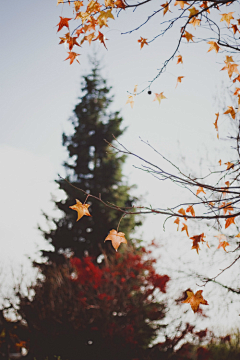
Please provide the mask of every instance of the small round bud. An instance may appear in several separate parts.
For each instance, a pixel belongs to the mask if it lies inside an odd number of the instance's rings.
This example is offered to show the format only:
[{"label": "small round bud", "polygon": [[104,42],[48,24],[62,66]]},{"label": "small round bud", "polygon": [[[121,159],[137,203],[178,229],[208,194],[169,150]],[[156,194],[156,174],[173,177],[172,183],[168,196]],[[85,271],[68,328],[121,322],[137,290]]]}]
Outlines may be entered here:
[{"label": "small round bud", "polygon": [[149,89],[148,94],[151,95],[152,91],[150,90]]}]

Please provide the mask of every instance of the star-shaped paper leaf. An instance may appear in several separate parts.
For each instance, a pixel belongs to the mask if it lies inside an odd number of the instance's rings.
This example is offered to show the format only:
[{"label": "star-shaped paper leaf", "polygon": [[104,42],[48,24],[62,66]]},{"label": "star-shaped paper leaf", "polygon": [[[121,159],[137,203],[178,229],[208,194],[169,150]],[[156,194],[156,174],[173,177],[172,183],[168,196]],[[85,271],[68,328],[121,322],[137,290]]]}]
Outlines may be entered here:
[{"label": "star-shaped paper leaf", "polygon": [[70,206],[68,207],[76,211],[77,211],[78,215],[78,217],[76,221],[80,220],[84,215],[88,216],[92,216],[91,215],[88,210],[89,204],[82,204],[77,198],[76,200],[76,204],[72,206]]},{"label": "star-shaped paper leaf", "polygon": [[125,237],[125,234],[121,232],[117,232],[116,230],[112,229],[109,233],[107,237],[106,237],[104,242],[108,240],[112,241],[112,244],[115,250],[117,251],[121,243],[123,243],[127,244],[127,241]]},{"label": "star-shaped paper leaf", "polygon": [[153,101],[156,101],[156,99],[159,103],[160,104],[162,99],[166,99],[166,98],[163,94],[163,92],[159,93],[155,93],[155,97]]},{"label": "star-shaped paper leaf", "polygon": [[193,311],[196,312],[197,312],[198,309],[200,304],[207,305],[208,305],[208,302],[203,298],[202,294],[203,290],[200,290],[195,293],[195,294],[191,291],[193,290],[189,290],[188,292],[187,290],[187,296],[188,296],[186,300],[182,301],[182,303],[188,303],[190,304]]},{"label": "star-shaped paper leaf", "polygon": [[225,224],[225,229],[229,227],[231,224],[235,224],[235,217],[230,217],[232,218],[227,218]]}]

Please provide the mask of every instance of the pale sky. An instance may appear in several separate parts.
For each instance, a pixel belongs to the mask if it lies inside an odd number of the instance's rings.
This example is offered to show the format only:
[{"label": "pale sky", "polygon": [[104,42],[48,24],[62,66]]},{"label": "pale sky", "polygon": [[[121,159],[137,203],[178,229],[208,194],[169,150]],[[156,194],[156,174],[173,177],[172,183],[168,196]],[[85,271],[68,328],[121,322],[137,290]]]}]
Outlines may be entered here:
[{"label": "pale sky", "polygon": [[[4,269],[23,265],[30,269],[30,262],[25,255],[37,258],[37,251],[47,245],[36,228],[38,224],[45,226],[42,211],[53,216],[58,215],[51,201],[51,194],[63,199],[64,194],[58,191],[54,182],[58,172],[64,177],[64,170],[61,165],[68,155],[61,144],[61,135],[63,131],[72,131],[68,120],[80,94],[80,85],[81,77],[90,71],[88,57],[94,50],[102,61],[103,75],[113,87],[115,98],[113,109],[121,111],[127,131],[120,141],[128,148],[139,155],[162,165],[162,160],[138,139],[148,140],[158,151],[189,172],[207,171],[211,166],[216,166],[220,157],[223,162],[230,160],[229,143],[217,139],[214,127],[215,113],[224,111],[213,99],[221,93],[223,84],[228,84],[228,72],[221,71],[224,55],[213,52],[207,53],[209,45],[203,43],[195,44],[183,44],[180,53],[183,58],[183,65],[176,65],[177,59],[171,62],[167,70],[152,86],[152,96],[145,92],[136,97],[133,109],[126,103],[128,94],[138,84],[139,89],[144,88],[155,75],[166,58],[171,55],[176,45],[176,31],[174,30],[164,38],[158,39],[141,50],[137,40],[142,36],[150,39],[157,31],[161,19],[156,17],[150,25],[129,36],[120,34],[124,31],[130,30],[146,18],[146,13],[140,9],[133,14],[121,14],[106,33],[108,51],[101,45],[96,43],[91,48],[87,43],[81,48],[79,60],[81,65],[64,60],[68,55],[63,45],[59,45],[59,35],[64,35],[65,31],[57,33],[56,25],[59,21],[59,15],[69,16],[68,6],[56,6],[57,1],[12,0],[2,2],[0,27],[1,39],[1,86],[0,103],[1,113],[0,158],[2,171],[0,191],[1,195],[0,217],[1,221],[1,262]],[[159,207],[176,204],[186,198],[184,193],[170,184],[160,182],[132,166],[142,164],[130,157],[123,169],[130,185],[137,184],[136,196],[143,196],[143,204]],[[181,249],[186,256],[186,261],[198,262],[200,267],[204,258],[192,253],[189,241],[182,233],[178,234],[170,219],[163,233],[162,225],[164,217],[149,215],[136,236],[148,241],[154,238],[160,242],[169,243],[168,249],[175,262],[179,261],[179,243],[184,238]],[[227,135],[226,118],[223,114],[219,119],[220,137]],[[162,101],[160,105],[154,100],[154,93],[164,92],[167,99]],[[216,305],[216,297],[208,299],[212,310]],[[185,76],[181,83],[175,88],[178,76]],[[217,274],[221,264],[219,259],[214,268]],[[191,286],[184,281],[183,290]],[[197,291],[197,285],[190,280],[191,285]],[[237,322],[232,314],[233,326]],[[193,36],[199,30],[192,30]],[[200,170],[200,161],[204,164]],[[217,244],[212,235],[211,239]]]}]

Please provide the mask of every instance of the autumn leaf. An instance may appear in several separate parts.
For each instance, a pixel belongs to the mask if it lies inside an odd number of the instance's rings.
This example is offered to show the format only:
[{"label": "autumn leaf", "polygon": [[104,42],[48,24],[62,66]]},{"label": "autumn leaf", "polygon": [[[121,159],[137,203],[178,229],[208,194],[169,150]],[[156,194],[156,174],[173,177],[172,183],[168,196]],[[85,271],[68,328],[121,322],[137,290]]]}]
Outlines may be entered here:
[{"label": "autumn leaf", "polygon": [[206,193],[203,188],[204,187],[199,187],[197,190],[196,195],[197,195],[202,192],[205,194],[206,194]]},{"label": "autumn leaf", "polygon": [[89,34],[84,37],[84,39],[88,41],[89,42],[89,46],[94,39],[95,35],[95,33],[93,32]]},{"label": "autumn leaf", "polygon": [[[226,65],[227,66],[224,66],[221,70],[221,71],[223,70],[227,70],[228,72],[229,77],[230,79],[233,73],[234,72],[238,74],[239,74],[239,72],[237,68],[239,66],[236,64],[231,62],[231,60],[226,59],[228,60],[224,61]],[[228,57],[227,55],[227,58],[231,58],[233,57]]]},{"label": "autumn leaf", "polygon": [[69,50],[71,51],[74,45],[79,46],[80,46],[77,41],[77,37],[72,37],[70,36],[68,40],[67,41],[67,42],[69,46]]},{"label": "autumn leaf", "polygon": [[199,235],[196,235],[190,238],[192,241],[193,239],[193,242],[192,249],[196,249],[196,250],[199,255],[200,246],[199,248],[199,243],[202,242],[202,243],[206,241],[204,240],[205,236],[204,233],[203,233]]},{"label": "autumn leaf", "polygon": [[178,211],[179,213],[183,215],[185,220],[187,220],[186,216],[185,218],[186,214],[186,213],[184,209],[182,208],[179,210]]},{"label": "autumn leaf", "polygon": [[194,17],[189,21],[189,24],[193,25],[196,29],[196,26],[200,26],[201,20],[195,17]]},{"label": "autumn leaf", "polygon": [[178,225],[177,230],[178,232],[179,228],[179,225],[180,221],[179,217],[177,217],[174,222],[175,223]]},{"label": "autumn leaf", "polygon": [[200,7],[208,10],[207,11],[210,15],[210,9],[208,9],[209,5],[208,7],[208,2],[207,1],[203,1],[202,5]]},{"label": "autumn leaf", "polygon": [[212,41],[210,41],[207,43],[211,46],[210,47],[208,51],[209,52],[213,50],[215,50],[215,51],[217,54],[220,48],[219,46],[216,42]]},{"label": "autumn leaf", "polygon": [[240,233],[239,233],[234,237],[236,237],[240,238]]},{"label": "autumn leaf", "polygon": [[186,212],[190,212],[193,217],[195,217],[195,212],[193,206],[189,206],[186,210]]},{"label": "autumn leaf", "polygon": [[238,29],[237,25],[235,24],[234,23],[231,27],[235,35],[237,33],[235,32],[240,32]]},{"label": "autumn leaf", "polygon": [[203,298],[202,294],[203,290],[200,290],[196,292],[196,294],[193,293],[192,290],[188,290],[190,291],[187,291],[187,296],[188,296],[186,300],[182,301],[182,303],[188,303],[190,304],[193,311],[196,312],[197,312],[198,309],[200,304],[207,305],[208,305],[208,302]]},{"label": "autumn leaf", "polygon": [[231,218],[226,219],[225,225],[225,229],[229,227],[231,224],[235,224],[235,217],[231,217]]},{"label": "autumn leaf", "polygon": [[225,111],[224,114],[230,114],[234,120],[236,115],[235,111],[232,106],[228,106],[228,110]]},{"label": "autumn leaf", "polygon": [[147,40],[146,38],[140,37],[141,38],[137,41],[140,43],[141,49],[142,49],[144,45],[148,45]]},{"label": "autumn leaf", "polygon": [[226,241],[221,241],[223,242],[219,241],[219,244],[217,249],[220,249],[222,247],[226,253],[227,251],[226,250],[226,246],[229,246],[229,243]]},{"label": "autumn leaf", "polygon": [[70,52],[72,51],[68,52],[69,56],[65,59],[65,61],[69,59],[70,59],[70,65],[72,64],[75,59],[76,59],[76,60],[80,65],[80,63],[77,58],[78,55],[81,55],[74,52]]},{"label": "autumn leaf", "polygon": [[134,96],[136,96],[137,90],[138,85],[135,85],[134,87],[133,94],[134,92]]},{"label": "autumn leaf", "polygon": [[75,12],[78,12],[81,6],[83,6],[83,1],[74,1],[74,4]]},{"label": "autumn leaf", "polygon": [[64,3],[64,0],[58,0],[57,3],[57,7],[60,3]]},{"label": "autumn leaf", "polygon": [[178,58],[177,63],[177,64],[182,63],[183,65],[182,55],[177,55],[179,56],[175,56]]},{"label": "autumn leaf", "polygon": [[183,77],[184,79],[184,76],[179,76],[177,79],[177,83],[175,89],[177,86],[179,82],[180,84]]},{"label": "autumn leaf", "polygon": [[237,95],[239,93],[240,89],[240,88],[236,88],[234,94],[232,95]]},{"label": "autumn leaf", "polygon": [[230,13],[220,14],[222,17],[220,21],[220,22],[225,21],[227,22],[228,26],[229,27],[231,19],[233,19],[235,18],[231,15],[235,12],[228,12]]},{"label": "autumn leaf", "polygon": [[132,109],[134,104],[133,96],[129,95],[128,98],[127,102],[125,103],[128,104],[129,103]]},{"label": "autumn leaf", "polygon": [[229,213],[230,215],[231,213],[231,211],[235,210],[232,208],[234,207],[232,207],[230,202],[228,203],[222,202],[222,203],[219,208],[219,209],[223,209],[223,213],[226,214],[228,211]]},{"label": "autumn leaf", "polygon": [[125,237],[125,234],[121,232],[118,232],[114,229],[110,231],[107,237],[106,237],[104,242],[108,240],[112,241],[112,244],[115,250],[117,251],[121,243],[123,243],[127,244],[127,241]]},{"label": "autumn leaf", "polygon": [[114,1],[115,0],[105,0],[104,4],[105,2],[105,7],[112,7],[113,8],[115,4]]},{"label": "autumn leaf", "polygon": [[90,2],[89,0],[87,7],[87,11],[89,14],[94,13],[98,13],[100,10],[102,6],[102,5],[97,2],[99,1],[92,0]]},{"label": "autumn leaf", "polygon": [[240,75],[236,77],[233,81],[234,84],[237,80],[238,81],[240,82]]},{"label": "autumn leaf", "polygon": [[163,12],[163,17],[169,10],[170,12],[169,8],[169,4],[167,1],[166,3],[161,5],[164,9]]},{"label": "autumn leaf", "polygon": [[103,34],[103,32],[102,34],[99,30],[98,35],[93,41],[99,40],[105,47],[107,49],[105,42],[107,40]]},{"label": "autumn leaf", "polygon": [[221,158],[218,162],[221,167],[222,160],[221,162]]},{"label": "autumn leaf", "polygon": [[182,10],[184,7],[184,5],[188,5],[190,4],[185,1],[177,0],[174,5],[175,6],[179,5],[181,8]]},{"label": "autumn leaf", "polygon": [[213,123],[217,132],[217,137],[219,140],[218,126],[217,122],[218,123],[219,116],[219,112],[214,114],[216,115],[216,118],[215,123]]},{"label": "autumn leaf", "polygon": [[114,19],[114,17],[112,13],[112,10],[110,9],[106,11],[100,11],[100,14],[97,20],[100,27],[101,28],[103,26],[108,26],[107,23],[107,22],[109,18]]},{"label": "autumn leaf", "polygon": [[183,226],[181,230],[182,231],[186,231],[187,236],[189,237],[188,228],[188,226],[184,223],[183,222]]},{"label": "autumn leaf", "polygon": [[193,35],[186,31],[185,31],[184,35],[181,37],[186,38],[187,42],[191,41],[189,40],[193,41],[193,37],[195,37]]},{"label": "autumn leaf", "polygon": [[199,11],[194,7],[191,8],[187,10],[191,13],[189,13],[189,17],[191,17],[199,13]]},{"label": "autumn leaf", "polygon": [[57,32],[59,32],[64,26],[68,28],[69,28],[68,20],[69,21],[73,19],[71,18],[64,18],[60,16],[60,22],[55,26],[58,26],[58,28]]},{"label": "autumn leaf", "polygon": [[76,211],[77,211],[78,215],[78,217],[76,221],[80,220],[84,215],[88,216],[92,216],[91,215],[88,210],[89,204],[82,204],[77,198],[76,200],[76,204],[72,206],[70,206],[68,207]]},{"label": "autumn leaf", "polygon": [[124,4],[123,0],[116,0],[115,2],[115,6],[118,8],[125,9],[126,7],[125,2]]},{"label": "autumn leaf", "polygon": [[166,99],[166,98],[163,94],[163,92],[159,93],[160,94],[156,93],[155,92],[155,97],[153,101],[156,101],[156,99],[159,103],[160,104],[162,99]]},{"label": "autumn leaf", "polygon": [[234,168],[234,164],[230,162],[228,162],[224,164],[227,165],[227,169],[225,170],[228,170],[232,168]]}]

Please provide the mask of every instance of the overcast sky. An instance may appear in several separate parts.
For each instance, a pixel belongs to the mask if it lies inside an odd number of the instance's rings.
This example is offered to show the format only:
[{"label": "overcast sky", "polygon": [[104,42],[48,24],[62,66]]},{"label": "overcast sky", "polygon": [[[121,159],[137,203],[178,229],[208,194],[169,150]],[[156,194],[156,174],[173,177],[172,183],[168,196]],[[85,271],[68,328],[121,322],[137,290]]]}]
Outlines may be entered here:
[{"label": "overcast sky", "polygon": [[[1,88],[0,100],[1,114],[0,157],[2,173],[0,180],[1,208],[1,255],[2,267],[7,268],[24,264],[29,269],[30,263],[26,256],[37,257],[37,250],[47,246],[37,228],[38,223],[45,227],[42,211],[54,216],[60,215],[54,209],[51,200],[51,194],[63,199],[64,194],[58,191],[54,182],[58,172],[64,177],[63,161],[67,158],[67,154],[61,143],[61,135],[63,131],[72,132],[68,120],[80,94],[81,77],[90,71],[88,56],[96,52],[99,59],[102,59],[102,74],[113,87],[115,98],[113,109],[120,110],[128,129],[120,141],[130,150],[157,163],[162,164],[162,160],[140,141],[139,137],[151,143],[156,149],[189,172],[197,173],[217,164],[220,157],[223,162],[230,160],[229,144],[217,139],[213,123],[217,112],[223,113],[223,109],[214,101],[215,96],[223,104],[223,99],[219,98],[223,85],[228,83],[227,72],[221,71],[224,55],[208,52],[209,44],[183,44],[180,52],[183,58],[183,65],[176,65],[176,57],[169,65],[167,70],[152,86],[152,95],[148,95],[146,91],[136,98],[133,109],[126,103],[128,94],[138,84],[139,89],[146,87],[163,63],[175,49],[179,29],[174,29],[164,38],[159,38],[141,50],[137,41],[141,36],[149,38],[157,34],[160,18],[154,18],[151,24],[130,35],[121,35],[121,32],[132,29],[146,19],[147,13],[140,8],[136,13],[121,14],[106,33],[108,51],[101,45],[96,43],[90,47],[86,44],[79,50],[81,66],[75,62],[70,66],[68,61],[63,61],[68,55],[63,45],[59,45],[59,35],[64,35],[64,30],[58,35],[56,25],[59,21],[59,15],[69,16],[69,7],[56,6],[56,1],[11,0],[2,2],[0,27],[1,39]],[[136,195],[143,196],[143,203],[155,207],[177,204],[184,199],[184,194],[170,184],[163,184],[132,166],[142,164],[129,157],[124,168],[129,184],[137,184]],[[167,224],[165,234],[162,228],[163,219],[158,216],[149,216],[137,235],[148,241],[155,237],[159,241],[173,236],[181,238],[172,223]],[[193,253],[188,242],[183,253],[201,264],[202,260]],[[166,99],[159,105],[157,101],[153,102],[154,93],[164,92]],[[222,131],[226,125],[225,116],[219,116],[220,138],[224,135]],[[184,76],[182,83],[176,86],[178,76]],[[177,248],[171,240],[173,254]],[[217,272],[221,263],[216,263]],[[152,7],[148,5],[149,15]]]}]

